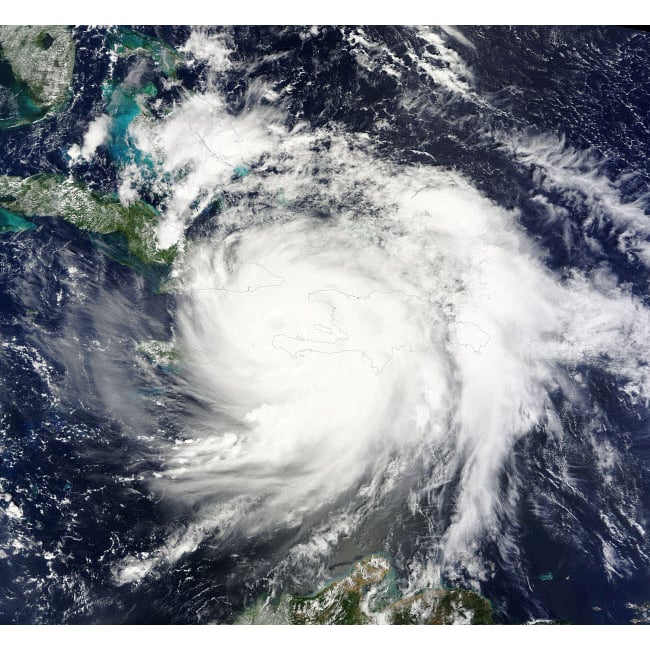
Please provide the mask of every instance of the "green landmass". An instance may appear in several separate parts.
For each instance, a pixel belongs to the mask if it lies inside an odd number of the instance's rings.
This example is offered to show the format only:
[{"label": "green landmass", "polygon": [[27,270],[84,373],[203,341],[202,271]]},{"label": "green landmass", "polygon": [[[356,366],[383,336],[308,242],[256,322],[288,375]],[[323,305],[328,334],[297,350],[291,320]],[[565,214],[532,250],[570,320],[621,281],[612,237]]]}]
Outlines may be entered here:
[{"label": "green landmass", "polygon": [[475,592],[461,589],[438,589],[427,590],[410,598],[399,601],[390,607],[392,614],[391,623],[396,624],[422,624],[445,625],[462,623],[476,625],[489,625],[494,624],[492,609],[490,602]]},{"label": "green landmass", "polygon": [[[89,232],[104,236],[103,248],[118,261],[139,268],[143,265],[171,266],[177,253],[175,246],[161,251],[157,245],[156,226],[161,216],[153,207],[139,200],[124,206],[115,195],[101,195],[66,177],[50,174],[39,174],[28,178],[0,176],[0,232],[14,232],[36,227],[27,218],[58,216]],[[0,115],[0,127],[14,126],[41,119],[49,110],[58,109],[67,97],[74,67],[75,45],[70,29],[63,26],[0,26],[0,90],[12,97],[7,115]],[[129,124],[141,113],[143,103],[158,92],[152,82],[141,88],[125,83],[104,85],[108,113],[112,119],[108,146],[111,156],[118,161],[135,162],[146,167],[153,163],[134,149],[128,137]],[[109,31],[107,38],[112,51],[119,57],[139,53],[149,56],[168,76],[173,75],[181,57],[173,48],[160,39],[148,37],[128,28],[119,27]]]},{"label": "green landmass", "polygon": [[172,47],[163,40],[147,36],[136,31],[125,27],[119,27],[107,34],[109,46],[117,56],[122,57],[138,54],[149,55],[166,76],[173,76],[182,56]]},{"label": "green landmass", "polygon": [[384,557],[374,555],[357,562],[347,576],[334,581],[312,596],[296,596],[285,594],[275,597],[262,598],[236,620],[237,624],[349,625],[362,625],[382,622],[398,625],[430,624],[435,625],[458,624],[494,624],[491,603],[476,592],[459,589],[434,589],[426,590],[408,598],[396,599],[387,602],[386,597],[393,592],[391,563]]},{"label": "green landmass", "polygon": [[176,254],[176,246],[161,251],[157,248],[156,225],[161,215],[151,206],[140,201],[125,206],[114,196],[100,195],[65,177],[46,174],[41,174],[25,178],[0,175],[0,207],[22,217],[47,216],[60,216],[82,229],[101,234],[120,233],[126,238],[129,253],[143,263],[172,264]]},{"label": "green landmass", "polygon": [[179,368],[180,356],[178,350],[173,342],[167,341],[151,340],[138,344],[137,351],[151,363],[163,370],[167,372],[176,372]]},{"label": "green landmass", "polygon": [[14,95],[17,113],[12,120],[2,120],[1,126],[11,126],[22,123],[26,123],[42,118],[48,111],[62,107],[67,98],[71,85],[75,60],[75,43],[70,29],[64,26],[17,26],[0,26],[0,62],[10,68],[1,75],[3,85],[7,86]]}]

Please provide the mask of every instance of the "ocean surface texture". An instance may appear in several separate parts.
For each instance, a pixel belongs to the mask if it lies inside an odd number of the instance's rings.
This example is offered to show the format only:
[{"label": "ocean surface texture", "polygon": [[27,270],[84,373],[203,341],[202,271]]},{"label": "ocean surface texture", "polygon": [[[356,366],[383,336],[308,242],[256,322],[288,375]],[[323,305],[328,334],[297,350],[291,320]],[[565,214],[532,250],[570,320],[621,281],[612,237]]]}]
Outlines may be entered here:
[{"label": "ocean surface texture", "polygon": [[0,623],[523,623],[626,624],[650,621],[650,296],[650,34],[617,27],[285,27],[40,27],[0,27]]}]

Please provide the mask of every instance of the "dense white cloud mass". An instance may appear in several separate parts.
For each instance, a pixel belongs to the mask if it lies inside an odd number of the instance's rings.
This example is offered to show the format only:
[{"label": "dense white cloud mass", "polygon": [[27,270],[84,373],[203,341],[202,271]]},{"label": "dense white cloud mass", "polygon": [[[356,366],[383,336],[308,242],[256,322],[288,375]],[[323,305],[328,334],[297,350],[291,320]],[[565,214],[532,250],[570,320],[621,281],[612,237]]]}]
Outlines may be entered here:
[{"label": "dense white cloud mass", "polygon": [[75,144],[69,149],[68,154],[74,161],[80,158],[83,160],[90,160],[94,155],[98,147],[106,142],[109,136],[109,132],[111,121],[108,115],[102,114],[90,123],[87,131],[84,135],[82,146]]},{"label": "dense white cloud mass", "polygon": [[[516,442],[540,424],[558,436],[563,435],[549,394],[560,387],[580,402],[582,388],[575,367],[596,361],[637,395],[648,390],[649,313],[643,304],[608,279],[608,270],[561,279],[545,267],[541,254],[519,225],[517,213],[493,204],[460,175],[426,166],[395,164],[377,155],[369,138],[326,131],[285,130],[279,106],[257,103],[262,88],[240,116],[230,115],[216,93],[191,96],[160,124],[139,123],[132,128],[142,150],[155,155],[165,178],[173,178],[159,235],[162,247],[181,241],[184,228],[224,190],[246,197],[225,207],[211,240],[187,243],[174,274],[179,295],[176,336],[185,383],[204,405],[188,423],[185,441],[161,447],[166,466],[152,484],[196,511],[196,521],[141,565],[132,557],[117,572],[119,583],[140,578],[158,562],[171,562],[209,535],[218,536],[236,530],[250,533],[298,525],[314,513],[330,511],[320,529],[293,550],[296,556],[325,553],[341,535],[359,527],[381,497],[394,492],[415,511],[442,483],[457,481],[450,522],[419,569],[416,586],[434,583],[442,564],[462,556],[468,567],[477,538],[496,533],[499,516],[513,506],[500,490],[499,479]],[[566,165],[534,161],[535,143],[514,152],[521,160],[542,170],[543,181],[585,189],[605,208],[610,187],[594,173],[589,182]],[[636,225],[637,207],[610,207],[614,214]],[[342,506],[337,499],[350,491],[355,496]],[[455,82],[459,93],[469,93],[467,82]],[[199,56],[210,60],[202,39]],[[214,54],[222,66],[226,54]]]}]

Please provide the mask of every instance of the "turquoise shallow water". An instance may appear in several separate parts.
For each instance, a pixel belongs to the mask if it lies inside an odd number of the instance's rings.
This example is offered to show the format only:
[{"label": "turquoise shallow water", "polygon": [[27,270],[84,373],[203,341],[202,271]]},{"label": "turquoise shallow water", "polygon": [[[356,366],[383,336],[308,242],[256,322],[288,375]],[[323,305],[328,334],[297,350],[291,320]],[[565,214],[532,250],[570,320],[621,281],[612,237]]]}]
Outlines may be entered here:
[{"label": "turquoise shallow water", "polygon": [[35,121],[43,117],[46,111],[37,105],[25,84],[17,80],[9,63],[0,56],[0,128],[5,128]]},{"label": "turquoise shallow water", "polygon": [[[162,464],[147,445],[152,436],[175,437],[203,415],[203,406],[183,381],[186,373],[150,366],[135,353],[134,342],[171,339],[179,300],[160,267],[150,268],[132,257],[124,234],[89,235],[61,219],[25,219],[4,211],[0,221],[0,329],[6,345],[0,358],[0,410],[3,414],[0,478],[24,517],[2,519],[0,549],[8,557],[0,563],[0,622],[230,622],[264,591],[278,565],[282,590],[309,594],[323,575],[340,576],[359,558],[386,548],[398,574],[377,597],[378,606],[393,599],[388,589],[404,588],[415,560],[437,562],[436,544],[454,513],[458,480],[433,485],[414,510],[409,496],[396,489],[377,502],[346,493],[339,506],[363,520],[324,560],[292,559],[291,549],[314,538],[338,511],[328,506],[300,529],[271,531],[252,538],[205,539],[194,551],[127,586],[114,585],[110,568],[127,558],[158,558],[167,541],[185,533],[194,513],[174,510],[137,478]],[[379,71],[380,52],[375,73],[354,62],[364,47],[349,45],[356,32],[327,27],[305,41],[306,28],[218,30],[215,42],[232,42],[231,65],[218,83],[237,112],[247,89],[270,83],[288,103],[288,120],[301,115],[315,140],[313,176],[300,185],[277,153],[234,161],[228,185],[194,223],[187,239],[198,240],[228,232],[228,210],[267,213],[277,200],[285,217],[325,219],[334,227],[338,211],[363,212],[361,188],[371,174],[364,169],[329,167],[327,131],[362,134],[377,166],[400,165],[398,173],[420,173],[428,164],[458,169],[497,205],[521,215],[521,224],[548,258],[549,273],[588,273],[606,263],[619,283],[647,294],[647,272],[618,251],[608,234],[590,230],[588,244],[579,239],[595,198],[552,189],[487,136],[493,132],[518,146],[521,128],[566,133],[568,148],[595,144],[615,152],[622,168],[650,161],[640,122],[627,117],[630,104],[644,117],[648,98],[641,91],[650,48],[617,30],[463,29],[475,48],[447,41],[476,73],[467,96],[481,98],[479,105],[452,96],[420,68],[414,57],[424,57],[433,70],[449,70],[427,54],[435,47],[406,29],[364,29],[368,42],[378,43],[400,73],[400,83]],[[548,393],[560,417],[561,436],[540,427],[523,437],[503,475],[503,493],[517,498],[511,517],[499,518],[499,534],[512,535],[517,548],[481,541],[481,589],[506,623],[558,617],[577,623],[629,622],[641,618],[650,597],[644,536],[622,518],[639,498],[647,514],[650,441],[646,406],[619,401],[619,384],[589,357],[577,401],[557,388]],[[120,66],[110,67],[104,28],[75,30],[79,51],[74,100],[40,124],[0,129],[2,173],[14,176],[70,171],[64,153],[84,135],[79,126],[103,112],[111,118],[110,165],[103,154],[72,166],[77,181],[113,191],[120,165],[143,163],[143,195],[163,212],[167,196],[153,191],[177,183],[156,160],[150,168],[128,133],[151,100],[143,89],[151,78],[158,88],[151,120],[163,120],[186,93],[204,92],[202,65],[181,64],[176,84],[164,84],[144,44],[151,38],[128,32]],[[594,449],[611,451],[612,488],[605,490]],[[629,575],[608,574],[600,561],[605,541]],[[0,118],[18,113],[11,88],[0,86]],[[155,28],[180,48],[190,30]],[[349,177],[349,193],[325,188],[342,175]],[[626,201],[634,201],[638,188],[629,180],[619,189]],[[457,571],[441,576],[443,586],[465,584]],[[377,196],[377,209],[388,211],[395,198]],[[574,369],[558,368],[564,387]],[[548,204],[565,216],[549,222]],[[391,242],[405,241],[402,233],[384,232]],[[570,466],[572,484],[556,480]],[[485,97],[502,99],[493,114]],[[208,199],[202,195],[190,209],[196,213]],[[576,239],[562,239],[564,223]],[[320,208],[336,191],[336,201]],[[596,414],[607,424],[598,430]],[[556,73],[547,75],[550,60]]]},{"label": "turquoise shallow water", "polygon": [[36,224],[21,217],[5,209],[0,208],[0,233],[11,232],[18,232],[26,230],[33,230],[37,228]]},{"label": "turquoise shallow water", "polygon": [[[119,165],[134,163],[153,170],[154,164],[150,157],[142,153],[134,143],[129,133],[130,124],[142,113],[142,102],[157,96],[158,91],[154,83],[148,82],[134,83],[123,82],[116,84],[105,84],[104,95],[108,103],[106,111],[112,118],[108,148],[112,159]],[[165,76],[173,74],[176,67],[172,49],[161,41],[123,27],[107,39],[112,50],[120,54],[128,52],[147,52],[155,64],[159,66]]]},{"label": "turquoise shallow water", "polygon": [[111,157],[120,164],[125,164],[129,162],[134,162],[139,165],[152,166],[152,162],[148,156],[144,156],[134,144],[128,132],[130,124],[141,114],[140,99],[147,96],[152,97],[156,95],[156,87],[150,83],[143,88],[131,87],[121,84],[108,90],[109,100],[107,112],[113,119],[111,126],[108,147]]},{"label": "turquoise shallow water", "polygon": [[176,68],[176,61],[177,55],[170,46],[163,41],[146,35],[124,27],[120,27],[116,32],[109,35],[108,42],[112,50],[120,54],[130,51],[146,51],[160,68],[165,75],[173,74]]}]

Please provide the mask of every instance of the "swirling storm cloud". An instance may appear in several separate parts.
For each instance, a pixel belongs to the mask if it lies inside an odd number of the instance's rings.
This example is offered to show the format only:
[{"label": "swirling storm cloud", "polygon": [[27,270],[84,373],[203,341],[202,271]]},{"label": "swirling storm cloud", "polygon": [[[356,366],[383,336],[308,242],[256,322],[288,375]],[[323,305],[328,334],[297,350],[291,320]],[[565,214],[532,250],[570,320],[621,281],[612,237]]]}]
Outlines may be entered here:
[{"label": "swirling storm cloud", "polygon": [[[562,597],[536,592],[536,576],[552,568],[570,588],[583,568],[598,584],[594,594],[621,593],[613,620],[621,620],[626,586],[647,572],[647,441],[644,432],[650,383],[650,311],[647,304],[647,199],[643,163],[634,156],[634,134],[610,143],[605,125],[587,127],[569,119],[582,97],[558,113],[566,118],[566,136],[548,127],[563,87],[559,79],[542,108],[523,109],[528,66],[523,57],[507,87],[477,52],[493,52],[500,37],[514,48],[515,36],[485,29],[343,30],[296,29],[288,48],[280,31],[253,36],[240,30],[200,28],[166,36],[182,60],[183,76],[158,79],[155,64],[130,59],[123,72],[125,88],[142,88],[154,78],[160,89],[124,127],[123,112],[99,109],[67,149],[68,172],[81,178],[110,154],[114,158],[112,182],[122,203],[156,202],[156,246],[176,253],[155,295],[137,273],[108,288],[105,278],[118,273],[87,258],[59,271],[67,308],[59,337],[33,345],[50,349],[65,371],[47,388],[62,407],[103,413],[120,432],[121,447],[94,450],[92,458],[112,458],[112,481],[139,504],[137,522],[106,514],[108,540],[98,544],[103,574],[74,584],[112,594],[159,594],[171,585],[190,596],[179,620],[226,621],[261,593],[294,589],[311,592],[351,561],[377,551],[392,556],[404,596],[449,583],[488,593],[505,621],[564,616]],[[599,69],[597,44],[634,54],[638,45],[627,32],[558,31],[555,46]],[[313,88],[323,69],[342,77],[319,94]],[[343,55],[359,84],[342,95]],[[601,73],[627,84],[617,67]],[[537,35],[521,28],[532,49]],[[586,604],[578,619],[597,615]],[[39,544],[25,531],[24,546]],[[544,552],[534,538],[550,540]]]}]

